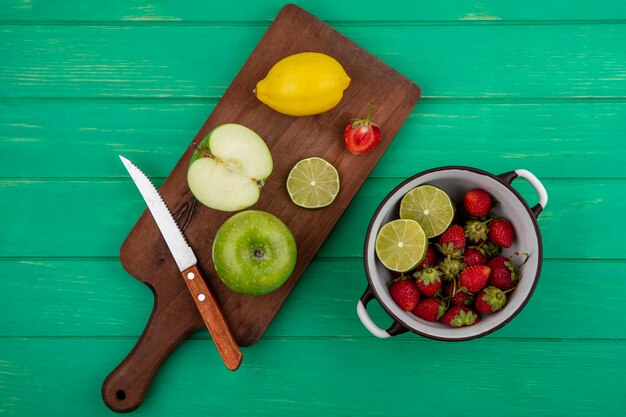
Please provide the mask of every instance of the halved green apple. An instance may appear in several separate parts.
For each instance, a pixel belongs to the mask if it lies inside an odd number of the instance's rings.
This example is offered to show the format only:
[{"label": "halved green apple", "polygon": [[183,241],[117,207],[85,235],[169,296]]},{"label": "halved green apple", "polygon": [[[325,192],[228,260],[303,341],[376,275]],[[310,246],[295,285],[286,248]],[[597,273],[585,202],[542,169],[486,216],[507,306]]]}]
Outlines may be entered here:
[{"label": "halved green apple", "polygon": [[208,207],[219,210],[231,212],[248,208],[257,202],[262,188],[273,169],[273,162],[270,151],[263,139],[254,131],[240,124],[228,123],[219,126],[212,130],[201,142],[193,154],[187,175],[188,184],[191,191],[198,201]]}]

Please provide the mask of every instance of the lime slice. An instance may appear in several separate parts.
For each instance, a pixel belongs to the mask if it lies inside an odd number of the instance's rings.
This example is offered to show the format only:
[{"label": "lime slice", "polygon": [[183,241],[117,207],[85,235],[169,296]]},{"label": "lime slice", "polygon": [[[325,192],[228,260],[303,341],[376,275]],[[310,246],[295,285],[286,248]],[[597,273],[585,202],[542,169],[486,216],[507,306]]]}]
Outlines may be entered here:
[{"label": "lime slice", "polygon": [[293,167],[288,176],[287,181],[287,190],[292,201],[297,205],[306,208],[318,208],[327,206],[333,202],[339,191],[340,187],[339,175],[334,166],[322,158],[316,157],[310,157],[300,161]]},{"label": "lime slice", "polygon": [[400,206],[400,217],[403,219],[409,219],[417,221],[422,227],[428,238],[440,235],[449,227],[453,220],[455,212],[453,203],[447,193],[437,187],[430,185],[423,185],[415,188],[406,193],[402,199]]},{"label": "lime slice", "polygon": [[416,266],[425,256],[427,245],[427,238],[421,226],[414,220],[398,219],[385,224],[380,230],[376,238],[375,249],[378,257],[385,267],[393,271],[400,272],[405,272],[410,270]]}]

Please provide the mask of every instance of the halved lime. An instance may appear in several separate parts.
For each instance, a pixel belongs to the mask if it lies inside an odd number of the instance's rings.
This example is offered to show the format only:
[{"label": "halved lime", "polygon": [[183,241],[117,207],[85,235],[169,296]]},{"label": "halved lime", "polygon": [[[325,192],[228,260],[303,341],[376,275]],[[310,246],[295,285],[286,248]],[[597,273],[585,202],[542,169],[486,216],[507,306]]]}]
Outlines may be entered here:
[{"label": "halved lime", "polygon": [[400,208],[400,217],[403,219],[409,219],[417,221],[422,227],[428,238],[440,235],[449,227],[453,220],[455,212],[454,206],[450,198],[446,192],[437,187],[430,185],[423,185],[414,188],[404,195],[401,201]]},{"label": "halved lime", "polygon": [[334,166],[327,161],[319,157],[310,157],[297,162],[290,172],[287,179],[287,190],[292,201],[297,205],[306,208],[319,208],[327,206],[333,202],[339,191],[340,187],[339,175]]},{"label": "halved lime", "polygon": [[411,270],[422,260],[426,253],[427,243],[427,238],[421,226],[414,220],[398,219],[385,224],[380,230],[376,239],[375,246],[376,254],[385,267],[393,271],[400,272],[405,272]]}]

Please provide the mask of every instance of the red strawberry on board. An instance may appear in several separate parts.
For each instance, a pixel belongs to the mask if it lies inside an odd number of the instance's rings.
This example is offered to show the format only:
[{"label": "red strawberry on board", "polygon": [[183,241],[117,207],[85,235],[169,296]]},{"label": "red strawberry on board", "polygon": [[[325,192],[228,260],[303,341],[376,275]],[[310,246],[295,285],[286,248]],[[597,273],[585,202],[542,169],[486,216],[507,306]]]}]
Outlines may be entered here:
[{"label": "red strawberry on board", "polygon": [[433,245],[428,244],[426,254],[423,260],[417,265],[416,269],[420,270],[418,269],[435,266],[436,261],[436,255],[435,251],[432,246]]},{"label": "red strawberry on board", "polygon": [[392,298],[400,308],[406,311],[411,311],[416,307],[420,297],[420,293],[415,282],[412,278],[402,277],[392,281],[389,286],[390,294]]},{"label": "red strawberry on board", "polygon": [[464,255],[462,259],[464,263],[465,263],[469,266],[474,265],[484,265],[489,261],[488,257],[484,254],[478,249],[473,247],[465,249]]},{"label": "red strawberry on board", "polygon": [[379,143],[381,134],[380,129],[377,125],[371,122],[371,107],[368,112],[367,118],[363,119],[351,119],[345,129],[344,133],[346,146],[349,151],[354,154],[363,154],[369,151]]},{"label": "red strawberry on board", "polygon": [[477,313],[470,308],[465,306],[454,306],[448,310],[442,318],[442,322],[452,327],[459,327],[472,325],[480,322],[480,318]]},{"label": "red strawberry on board", "polygon": [[477,217],[481,217],[486,216],[489,212],[492,205],[492,201],[490,196],[485,190],[481,189],[473,189],[469,191],[464,195],[463,203],[465,210],[472,216]]},{"label": "red strawberry on board", "polygon": [[475,307],[478,312],[487,314],[495,312],[501,310],[505,305],[507,300],[505,292],[498,288],[494,286],[487,286],[476,296]]},{"label": "red strawberry on board", "polygon": [[421,300],[413,311],[416,316],[425,320],[433,322],[438,320],[445,314],[446,310],[446,306],[444,302],[433,297],[429,297]]},{"label": "red strawberry on board", "polygon": [[499,218],[492,221],[489,227],[488,238],[495,244],[504,248],[508,248],[512,245],[515,235],[513,227],[511,223],[507,220],[503,218]]},{"label": "red strawberry on board", "polygon": [[468,267],[461,271],[460,278],[460,285],[465,288],[470,292],[475,293],[481,290],[487,283],[489,276],[490,272],[490,268],[485,265],[474,265]]},{"label": "red strawberry on board", "polygon": [[464,228],[459,225],[452,225],[440,235],[438,242],[436,246],[443,255],[458,258],[460,258],[466,245],[466,240]]},{"label": "red strawberry on board", "polygon": [[416,282],[417,286],[421,294],[427,297],[433,297],[441,287],[441,272],[437,268],[433,267],[429,267],[418,271],[414,275]]}]

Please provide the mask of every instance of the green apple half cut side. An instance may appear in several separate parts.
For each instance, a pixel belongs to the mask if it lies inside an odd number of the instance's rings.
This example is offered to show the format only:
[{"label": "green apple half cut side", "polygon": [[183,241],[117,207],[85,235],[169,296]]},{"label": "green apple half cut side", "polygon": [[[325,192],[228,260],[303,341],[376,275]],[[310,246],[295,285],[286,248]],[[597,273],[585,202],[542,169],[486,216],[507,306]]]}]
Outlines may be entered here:
[{"label": "green apple half cut side", "polygon": [[251,206],[258,201],[262,187],[273,170],[273,162],[270,151],[263,139],[254,131],[240,124],[228,123],[219,126],[212,130],[201,142],[192,156],[187,175],[187,179],[190,190],[197,200],[206,206],[215,209],[228,212],[242,210]]},{"label": "green apple half cut side", "polygon": [[255,210],[246,210],[232,216],[223,223],[218,230],[213,241],[212,256],[217,274],[230,289],[239,293],[255,295],[260,295],[268,293],[278,288],[289,278],[295,266],[297,257],[297,249],[295,240],[289,228],[277,217],[267,212]]}]

